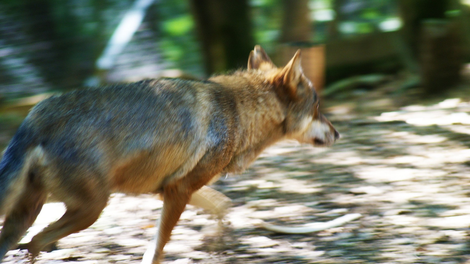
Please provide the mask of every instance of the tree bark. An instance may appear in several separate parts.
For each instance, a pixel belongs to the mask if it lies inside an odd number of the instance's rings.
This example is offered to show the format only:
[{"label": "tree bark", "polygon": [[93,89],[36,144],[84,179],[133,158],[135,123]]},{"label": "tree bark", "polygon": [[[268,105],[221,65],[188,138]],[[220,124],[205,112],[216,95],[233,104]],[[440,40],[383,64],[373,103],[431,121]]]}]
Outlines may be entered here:
[{"label": "tree bark", "polygon": [[191,8],[195,21],[202,49],[205,66],[206,75],[223,72],[228,70],[246,66],[247,59],[250,52],[254,46],[248,0],[190,0]]}]

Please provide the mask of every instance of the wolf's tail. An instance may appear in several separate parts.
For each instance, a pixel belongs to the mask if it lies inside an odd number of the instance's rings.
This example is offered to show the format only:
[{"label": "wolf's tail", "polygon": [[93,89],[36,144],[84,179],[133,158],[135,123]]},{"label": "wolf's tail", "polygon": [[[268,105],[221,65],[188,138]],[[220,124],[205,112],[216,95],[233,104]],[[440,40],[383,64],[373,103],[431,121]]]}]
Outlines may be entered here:
[{"label": "wolf's tail", "polygon": [[11,211],[12,208],[23,191],[26,185],[26,180],[30,164],[27,164],[27,153],[31,146],[33,139],[31,131],[23,123],[20,127],[8,146],[0,163],[0,215],[4,215]]},{"label": "wolf's tail", "polygon": [[8,146],[0,163],[0,214],[5,215],[5,219],[3,222],[3,227],[0,234],[0,264],[7,251],[15,247],[28,228],[32,225],[40,211],[47,197],[47,194],[41,181],[41,177],[36,175],[38,173],[33,169],[40,161],[43,156],[43,152],[42,147],[36,144],[37,139],[33,129],[24,122],[20,127]]}]

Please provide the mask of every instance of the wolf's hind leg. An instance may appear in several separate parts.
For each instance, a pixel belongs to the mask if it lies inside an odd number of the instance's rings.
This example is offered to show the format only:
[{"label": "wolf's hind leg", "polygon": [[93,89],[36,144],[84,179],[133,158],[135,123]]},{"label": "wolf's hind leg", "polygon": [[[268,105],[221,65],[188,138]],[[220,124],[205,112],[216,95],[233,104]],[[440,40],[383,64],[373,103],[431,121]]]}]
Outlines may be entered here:
[{"label": "wolf's hind leg", "polygon": [[[107,204],[109,193],[104,187],[97,184],[90,184],[86,185],[83,185],[74,190],[68,193],[66,199],[57,198],[65,203],[67,210],[61,218],[47,227],[31,239],[31,242],[28,243],[27,248],[33,258],[39,254],[39,252],[47,246],[68,235],[85,229],[94,223],[99,218],[100,214]],[[63,190],[68,190],[64,188]]]},{"label": "wolf's hind leg", "polygon": [[226,213],[226,210],[231,206],[231,202],[230,198],[219,192],[207,186],[203,186],[197,191],[192,194],[189,204],[195,206],[202,208],[209,211],[212,215],[216,216],[219,220],[223,219]]},{"label": "wolf's hind leg", "polygon": [[[228,208],[231,206],[231,199],[219,192],[207,186],[204,186],[200,189],[193,193],[188,204],[206,210],[216,217],[221,221],[224,217]],[[162,194],[158,194],[158,198],[163,201],[164,200]]]},{"label": "wolf's hind leg", "polygon": [[8,251],[16,246],[18,242],[30,226],[34,223],[46,200],[47,194],[41,185],[29,182],[23,192],[14,206],[12,211],[8,213],[5,219],[0,238],[0,262]]}]

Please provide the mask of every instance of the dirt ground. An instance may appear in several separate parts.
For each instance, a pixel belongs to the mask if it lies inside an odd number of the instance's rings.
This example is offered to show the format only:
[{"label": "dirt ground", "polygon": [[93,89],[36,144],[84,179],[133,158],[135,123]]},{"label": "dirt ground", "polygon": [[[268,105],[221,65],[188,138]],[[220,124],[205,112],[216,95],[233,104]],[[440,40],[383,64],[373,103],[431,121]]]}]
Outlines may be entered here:
[{"label": "dirt ground", "polygon": [[[458,94],[451,94],[428,100],[420,100],[419,95],[403,93],[398,96],[393,93],[394,83],[373,91],[355,91],[330,101],[324,108],[328,110],[330,119],[344,137],[330,149],[321,149],[289,142],[280,143],[266,151],[246,172],[240,175],[228,175],[213,186],[233,200],[233,205],[225,218],[222,236],[213,236],[218,223],[211,215],[189,205],[173,232],[172,241],[166,246],[164,263],[433,263],[470,263],[470,172],[470,100],[464,97],[470,89],[463,87]],[[118,263],[140,263],[146,247],[156,231],[155,222],[159,217],[162,203],[150,195],[130,197],[115,193],[99,220],[88,229],[60,240],[59,250],[41,254],[36,263],[78,263],[85,264]],[[340,227],[305,235],[291,235],[277,234],[258,227],[260,220],[272,223],[291,225],[328,221],[348,213],[361,213],[361,217]],[[64,212],[61,204],[48,204],[25,240]],[[3,263],[28,263],[25,251],[11,250]]]}]

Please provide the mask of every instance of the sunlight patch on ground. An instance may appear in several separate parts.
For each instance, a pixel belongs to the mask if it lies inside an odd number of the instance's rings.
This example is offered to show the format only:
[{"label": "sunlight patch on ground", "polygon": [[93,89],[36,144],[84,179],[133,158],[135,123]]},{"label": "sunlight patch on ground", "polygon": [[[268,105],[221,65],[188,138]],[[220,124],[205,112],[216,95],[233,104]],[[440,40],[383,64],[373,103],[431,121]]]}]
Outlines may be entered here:
[{"label": "sunlight patch on ground", "polygon": [[370,182],[392,182],[410,180],[426,177],[427,178],[444,176],[447,172],[436,170],[423,169],[405,168],[400,168],[385,166],[361,166],[360,169],[355,172],[356,176],[362,179],[366,180]]},{"label": "sunlight patch on ground", "polygon": [[246,204],[246,205],[248,208],[252,208],[256,209],[261,208],[266,208],[279,206],[279,202],[277,200],[273,199],[261,199],[257,200],[248,201]]},{"label": "sunlight patch on ground", "polygon": [[354,165],[364,163],[368,163],[369,159],[365,157],[358,152],[356,151],[351,150],[349,151],[345,151],[332,153],[328,153],[328,154],[321,157],[316,157],[315,159],[311,159],[313,163],[326,164],[349,165]]},{"label": "sunlight patch on ground", "polygon": [[470,134],[470,127],[466,125],[452,125],[454,126],[445,127],[448,129],[453,132],[457,133],[466,134]]},{"label": "sunlight patch on ground", "polygon": [[375,118],[376,120],[381,122],[398,121],[404,121],[409,124],[419,126],[441,125],[464,124],[470,124],[470,116],[466,113],[449,113],[448,111],[440,110],[435,111],[415,112],[400,113],[402,112],[390,112],[382,113],[381,116]]},{"label": "sunlight patch on ground", "polygon": [[394,165],[402,164],[406,164],[415,165],[415,166],[419,164],[428,164],[430,161],[426,158],[421,156],[405,155],[403,156],[397,156],[392,158],[386,159],[384,161],[385,164],[396,164]]},{"label": "sunlight patch on ground", "polygon": [[293,193],[308,194],[315,193],[321,191],[321,189],[314,186],[308,184],[304,181],[293,179],[283,179],[285,180],[281,180],[280,184],[281,186],[280,191],[288,193]]},{"label": "sunlight patch on ground", "polygon": [[61,217],[65,212],[65,206],[61,203],[46,203],[43,207],[32,227],[28,229],[27,233],[22,239],[19,243],[28,243],[32,238],[35,235],[51,223],[55,221]]},{"label": "sunlight patch on ground", "polygon": [[325,251],[319,251],[315,250],[315,246],[308,243],[287,243],[283,241],[276,240],[265,236],[253,236],[251,237],[241,238],[240,240],[242,244],[248,245],[248,250],[251,252],[255,252],[262,256],[266,256],[274,254],[280,254],[284,255],[295,256],[304,261],[317,259],[316,258],[325,254]]},{"label": "sunlight patch on ground", "polygon": [[411,106],[403,107],[400,111],[386,112],[375,118],[374,119],[381,122],[400,121],[404,121],[409,124],[419,126],[441,125],[440,126],[459,124],[470,124],[470,114],[461,111],[469,110],[470,104],[469,102],[463,102],[458,98],[453,99],[447,99],[437,104],[429,106]]},{"label": "sunlight patch on ground", "polygon": [[462,216],[442,217],[430,219],[429,219],[427,224],[431,226],[443,228],[447,229],[468,228],[470,225],[470,215],[460,215]]},{"label": "sunlight patch on ground", "polygon": [[403,155],[390,158],[382,161],[383,164],[398,165],[410,165],[418,168],[422,168],[445,169],[447,165],[452,164],[458,164],[470,160],[470,149],[465,149],[462,147],[457,148],[425,147],[421,147],[414,146],[406,148],[409,155]]},{"label": "sunlight patch on ground", "polygon": [[[248,190],[252,188],[261,189],[279,189],[279,191],[287,193],[292,193],[307,194],[316,193],[322,190],[317,185],[313,185],[306,182],[306,181],[294,179],[290,179],[288,174],[284,173],[279,173],[275,175],[271,174],[268,175],[270,180],[265,179],[255,180],[245,180],[233,185],[239,188]],[[305,176],[305,173],[301,174]]]},{"label": "sunlight patch on ground", "polygon": [[402,141],[413,143],[430,144],[443,142],[443,141],[447,140],[447,138],[442,136],[436,135],[418,135],[414,133],[406,131],[403,131],[399,132],[394,132],[389,135],[385,137],[390,138]]},{"label": "sunlight patch on ground", "polygon": [[384,218],[389,222],[393,223],[394,225],[401,226],[406,226],[415,225],[419,224],[422,220],[422,218],[420,217],[411,216],[407,215],[395,215],[391,216],[388,216]]},{"label": "sunlight patch on ground", "polygon": [[415,155],[420,156],[426,158],[426,160],[422,160],[423,165],[431,165],[434,167],[439,166],[446,163],[459,163],[464,162],[470,159],[470,149],[463,149],[453,148],[455,149],[448,148],[435,147],[431,148],[427,148],[423,149],[415,148],[409,148],[409,153]]},{"label": "sunlight patch on ground", "polygon": [[279,244],[279,242],[264,236],[253,236],[255,237],[243,238],[241,240],[243,244],[246,244],[250,245],[253,247],[261,247],[259,248],[271,247]]}]

